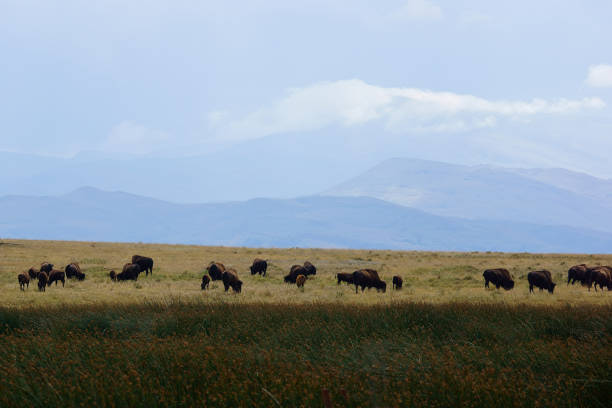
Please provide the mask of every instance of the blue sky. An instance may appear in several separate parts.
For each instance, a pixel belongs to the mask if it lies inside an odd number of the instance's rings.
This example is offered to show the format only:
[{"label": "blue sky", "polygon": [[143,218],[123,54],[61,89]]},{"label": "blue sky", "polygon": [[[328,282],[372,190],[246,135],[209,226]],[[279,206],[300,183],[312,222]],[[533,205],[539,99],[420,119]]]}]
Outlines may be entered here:
[{"label": "blue sky", "polygon": [[612,178],[612,51],[612,3],[605,1],[518,1],[508,2],[417,0],[377,1],[236,1],[212,2],[181,0],[84,1],[0,0],[0,150],[62,156],[95,150],[111,155],[126,153],[181,156],[216,151],[240,143],[273,137],[329,139],[342,136],[346,150],[337,154],[375,150],[382,156],[402,155],[472,164],[483,163],[522,166],[560,166]]}]

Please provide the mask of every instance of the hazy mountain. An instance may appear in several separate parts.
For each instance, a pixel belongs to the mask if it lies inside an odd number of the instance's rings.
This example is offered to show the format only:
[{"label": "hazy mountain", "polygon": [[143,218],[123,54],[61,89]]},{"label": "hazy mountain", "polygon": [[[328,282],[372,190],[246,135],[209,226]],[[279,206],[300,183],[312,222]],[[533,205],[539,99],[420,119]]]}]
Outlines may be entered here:
[{"label": "hazy mountain", "polygon": [[612,181],[595,178],[587,175],[558,169],[536,169],[528,170],[499,168],[488,166],[467,166],[413,159],[390,159],[351,179],[325,192],[324,195],[341,196],[368,196],[426,211],[433,214],[474,219],[486,219],[505,220],[551,225],[564,225],[612,231]]},{"label": "hazy mountain", "polygon": [[106,192],[91,188],[83,188],[62,196],[6,196],[0,198],[0,235],[4,237],[41,239],[159,242],[262,247],[317,247],[464,250],[489,250],[555,252],[605,252],[612,248],[612,234],[567,227],[545,227],[525,223],[496,221],[475,221],[434,215],[375,199],[362,197],[328,197],[316,196],[285,200],[273,199],[256,199],[248,201],[206,204],[176,204],[120,192]]}]

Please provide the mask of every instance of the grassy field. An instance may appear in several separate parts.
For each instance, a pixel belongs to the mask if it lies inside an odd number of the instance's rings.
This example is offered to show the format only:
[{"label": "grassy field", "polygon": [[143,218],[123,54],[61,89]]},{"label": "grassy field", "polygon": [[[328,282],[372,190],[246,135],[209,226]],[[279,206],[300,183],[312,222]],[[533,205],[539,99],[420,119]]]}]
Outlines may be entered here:
[{"label": "grassy field", "polygon": [[[111,407],[154,406],[352,406],[478,406],[538,407],[610,406],[612,391],[612,293],[588,291],[580,286],[565,286],[566,270],[575,263],[612,264],[612,256],[326,250],[226,248],[158,245],[4,240],[0,247],[0,406],[52,407],[101,406]],[[85,282],[68,282],[39,294],[34,284],[25,293],[18,290],[17,273],[46,260],[60,266],[78,260],[87,275]],[[335,272],[350,272],[362,266],[378,269],[390,288],[385,294],[373,290],[355,295],[353,287],[335,285]],[[224,293],[220,283],[211,284],[211,290],[201,291],[199,285],[205,267],[211,259],[235,267],[244,283],[242,294]],[[109,269],[119,269],[135,252],[155,258],[154,276],[142,277],[136,282],[112,283],[108,277]],[[516,278],[515,290],[483,289],[482,269],[506,266]],[[319,269],[316,277],[307,281],[304,291],[281,282],[290,266],[310,259]],[[527,271],[548,268],[559,285],[553,296],[545,292],[528,295]],[[248,267],[255,256],[270,259],[269,277],[249,276]],[[404,291],[390,291],[392,274],[404,277]]]}]

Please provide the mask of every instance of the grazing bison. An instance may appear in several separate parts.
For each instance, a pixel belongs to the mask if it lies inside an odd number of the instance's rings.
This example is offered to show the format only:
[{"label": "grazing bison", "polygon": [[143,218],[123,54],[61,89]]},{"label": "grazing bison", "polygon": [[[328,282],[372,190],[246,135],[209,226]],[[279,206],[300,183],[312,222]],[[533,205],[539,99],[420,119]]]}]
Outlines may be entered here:
[{"label": "grazing bison", "polygon": [[399,276],[393,276],[392,280],[393,288],[397,290],[398,290],[402,289],[403,283],[403,279]]},{"label": "grazing bison", "polygon": [[51,286],[54,281],[56,285],[57,286],[58,281],[62,281],[62,286],[65,286],[65,272],[63,271],[57,270],[53,270],[49,273],[48,278],[47,286]]},{"label": "grazing bison", "polygon": [[47,285],[48,277],[47,273],[42,271],[38,273],[38,287],[39,291],[45,291]]},{"label": "grazing bison", "polygon": [[223,274],[222,279],[226,293],[231,286],[234,292],[239,293],[241,292],[242,282],[238,278],[237,272],[232,268],[228,268]]},{"label": "grazing bison", "polygon": [[141,272],[145,272],[146,276],[148,276],[149,272],[150,272],[152,276],[153,264],[153,259],[149,257],[137,255],[133,255],[132,258],[132,264],[138,264],[140,268]]},{"label": "grazing bison", "polygon": [[508,270],[501,268],[495,269],[488,269],[484,271],[483,276],[485,280],[485,288],[489,288],[489,282],[493,283],[498,290],[502,286],[506,290],[511,290],[514,286],[514,282]]},{"label": "grazing bison", "polygon": [[201,289],[204,290],[208,287],[209,287],[210,280],[209,276],[205,275],[203,275],[201,285]]},{"label": "grazing bison", "polygon": [[297,276],[296,280],[296,284],[298,288],[303,287],[306,280],[306,276],[301,274]]},{"label": "grazing bison", "polygon": [[284,282],[287,283],[296,283],[297,278],[300,274],[301,275],[307,276],[307,272],[305,268],[303,266],[297,265],[293,265],[290,270],[289,274],[284,277]]},{"label": "grazing bison", "polygon": [[586,282],[587,272],[588,268],[585,263],[584,264],[576,265],[571,267],[568,271],[568,276],[567,285],[572,284],[572,285],[577,281],[583,284]]},{"label": "grazing bison", "polygon": [[315,266],[311,263],[309,261],[305,261],[303,265],[303,266],[307,273],[306,276],[312,275],[316,275],[317,270]]},{"label": "grazing bison", "polygon": [[604,287],[608,288],[609,291],[612,290],[612,267],[604,266],[598,266],[587,269],[587,276],[585,280],[589,290],[593,284],[597,292],[597,285],[599,285],[602,292]]},{"label": "grazing bison", "polygon": [[377,271],[370,269],[362,269],[354,272],[353,275],[353,283],[355,284],[356,292],[358,294],[358,288],[361,287],[363,292],[367,286],[368,289],[373,287],[380,291],[386,292],[386,283],[379,278]]},{"label": "grazing bison", "polygon": [[85,274],[81,271],[80,266],[78,263],[71,263],[65,267],[65,274],[67,279],[75,278],[80,281],[84,280],[85,278]]},{"label": "grazing bison", "polygon": [[139,264],[132,264],[128,263],[124,265],[121,273],[118,274],[113,271],[110,272],[110,276],[113,281],[137,280],[140,273],[141,272]]},{"label": "grazing bison", "polygon": [[18,280],[20,287],[21,290],[24,291],[24,287],[28,287],[29,289],[29,284],[30,278],[27,273],[23,272],[18,274]]},{"label": "grazing bison", "polygon": [[53,270],[53,266],[55,265],[45,262],[44,262],[41,264],[40,271],[44,272],[48,274]]},{"label": "grazing bison", "polygon": [[527,276],[529,284],[529,292],[533,294],[533,288],[534,286],[538,287],[541,291],[544,289],[548,290],[552,294],[556,285],[556,284],[552,282],[552,278],[550,272],[546,270],[541,270],[539,271],[535,271],[529,272]]},{"label": "grazing bison", "polygon": [[28,274],[30,278],[31,279],[37,279],[39,274],[40,270],[33,267],[32,267],[28,270]]},{"label": "grazing bison", "polygon": [[256,258],[253,262],[251,268],[250,266],[251,275],[259,274],[265,277],[266,275],[267,267],[268,265],[266,260],[261,260],[263,259]]},{"label": "grazing bison", "polygon": [[225,266],[221,263],[215,262],[211,262],[207,268],[208,274],[209,274],[212,281],[222,280],[223,278],[223,274],[226,270]]},{"label": "grazing bison", "polygon": [[337,276],[337,284],[339,285],[342,283],[340,282],[345,282],[349,284],[353,284],[353,273],[338,273]]}]

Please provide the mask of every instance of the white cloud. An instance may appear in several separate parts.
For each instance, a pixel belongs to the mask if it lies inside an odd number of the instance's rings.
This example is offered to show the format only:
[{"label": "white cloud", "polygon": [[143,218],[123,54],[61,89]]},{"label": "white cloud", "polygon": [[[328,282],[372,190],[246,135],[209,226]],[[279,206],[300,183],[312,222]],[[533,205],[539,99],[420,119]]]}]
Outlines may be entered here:
[{"label": "white cloud", "polygon": [[112,128],[107,138],[103,144],[102,149],[115,152],[127,152],[133,154],[143,154],[152,152],[161,144],[168,141],[170,138],[168,134],[162,131],[150,129],[145,126],[126,120],[121,122]]},{"label": "white cloud", "polygon": [[442,18],[442,12],[441,8],[432,2],[427,0],[409,0],[404,3],[404,5],[395,11],[390,17],[394,19],[403,20],[436,20]]},{"label": "white cloud", "polygon": [[587,84],[594,87],[612,87],[612,65],[602,64],[597,65],[593,65],[589,67],[588,75],[586,81]]},{"label": "white cloud", "polygon": [[388,130],[395,132],[458,132],[496,126],[500,119],[524,120],[536,115],[565,115],[588,109],[600,109],[606,105],[600,98],[586,98],[577,100],[563,99],[552,100],[536,99],[529,101],[495,101],[471,95],[448,92],[438,92],[414,88],[388,88],[371,85],[357,79],[318,83],[302,88],[290,89],[285,97],[234,122],[230,122],[223,130],[223,137],[239,139],[254,138],[272,134],[314,130],[333,125],[348,127],[378,121]]}]

